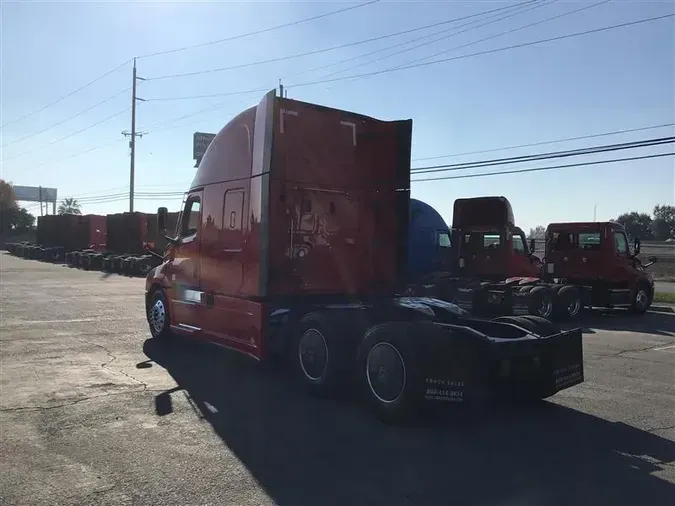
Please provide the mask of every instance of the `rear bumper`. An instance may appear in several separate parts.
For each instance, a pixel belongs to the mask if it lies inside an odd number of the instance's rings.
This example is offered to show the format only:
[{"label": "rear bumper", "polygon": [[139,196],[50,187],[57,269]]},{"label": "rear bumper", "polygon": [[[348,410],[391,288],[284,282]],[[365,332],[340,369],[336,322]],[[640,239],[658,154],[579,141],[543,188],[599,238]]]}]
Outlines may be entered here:
[{"label": "rear bumper", "polygon": [[455,348],[453,358],[430,360],[425,371],[423,398],[425,402],[445,402],[469,404],[479,404],[487,400],[503,399],[510,400],[547,398],[562,390],[578,385],[584,381],[582,329],[573,329],[545,338],[501,339],[471,347],[465,346],[463,350]]}]

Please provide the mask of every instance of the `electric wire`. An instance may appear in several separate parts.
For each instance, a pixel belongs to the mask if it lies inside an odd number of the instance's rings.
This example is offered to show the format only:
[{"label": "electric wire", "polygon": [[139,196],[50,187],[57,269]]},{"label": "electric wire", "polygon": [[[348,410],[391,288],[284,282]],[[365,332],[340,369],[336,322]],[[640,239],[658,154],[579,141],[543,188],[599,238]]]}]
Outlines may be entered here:
[{"label": "electric wire", "polygon": [[472,178],[513,174],[536,172],[587,166],[641,160],[658,158],[668,156],[674,156],[675,152],[670,152],[666,153],[659,153],[655,154],[638,156],[595,161],[544,167],[528,168],[494,172],[471,174],[452,176],[442,176],[430,178],[417,179],[411,180],[412,183]]},{"label": "electric wire", "polygon": [[486,167],[490,167],[523,162],[546,160],[563,158],[632,149],[656,146],[675,142],[675,136],[629,142],[569,150],[513,157],[454,164],[438,165],[412,168],[410,172],[417,173],[423,173],[440,172],[462,170]]},{"label": "electric wire", "polygon": [[77,131],[69,134],[63,137],[53,140],[48,143],[37,148],[31,149],[28,150],[2,160],[3,162],[14,159],[18,157],[32,152],[37,151],[45,147],[65,140],[97,126],[117,117],[130,110],[132,108],[128,107],[92,124]]},{"label": "electric wire", "polygon": [[[495,48],[487,50],[426,62],[408,65],[390,69],[386,69],[359,74],[304,82],[291,85],[295,87],[303,87],[384,74],[405,70],[424,67],[486,55],[498,53],[531,46],[599,33],[621,28],[628,27],[673,17],[675,14],[667,14],[603,27],[565,34],[563,35]],[[252,93],[256,93],[260,89],[250,89],[218,94],[175,97],[158,97],[147,100],[157,101],[180,100],[195,98],[208,98]]]},{"label": "electric wire", "polygon": [[666,124],[657,125],[628,129],[611,131],[602,133],[551,140],[510,146],[505,147],[456,153],[452,154],[418,158],[412,159],[413,162],[463,156],[467,155],[491,153],[492,152],[506,151],[516,149],[530,147],[580,140],[602,137],[649,130],[675,126],[675,123],[664,123]]},{"label": "electric wire", "polygon": [[101,105],[106,103],[129,91],[132,88],[126,88],[87,108],[82,110],[75,114],[69,117],[39,131],[26,135],[23,137],[8,142],[2,145],[3,148],[9,145],[20,142],[28,138],[39,135],[51,129],[61,125],[86,113]]},{"label": "electric wire", "polygon": [[224,38],[186,46],[168,50],[159,51],[138,56],[137,59],[148,58],[188,50],[240,39],[273,31],[309,22],[343,13],[378,3],[381,0],[372,0],[363,3],[339,9],[322,14],[313,16],[295,21],[282,24],[267,28],[261,29],[246,33]]},{"label": "electric wire", "polygon": [[475,41],[462,45],[440,51],[434,54],[430,55],[407,62],[394,68],[403,67],[415,63],[423,62],[449,52],[461,49],[499,37],[510,34],[535,26],[584,11],[590,9],[597,7],[610,2],[611,0],[604,0],[590,5],[586,5],[576,9],[526,24],[497,34],[491,35]]},{"label": "electric wire", "polygon": [[[424,42],[420,44],[383,56],[367,61],[351,67],[335,71],[323,76],[322,79],[344,72],[382,61],[389,58],[445,40],[479,28],[505,20],[525,13],[533,10],[548,6],[556,2],[558,0],[550,0],[552,1],[540,3],[530,6],[525,9],[510,13],[475,26],[471,26],[463,30],[448,34],[433,40]],[[480,39],[480,40],[459,46],[452,49],[457,49],[467,47],[488,39]],[[501,32],[488,38],[495,38],[509,33],[514,30]],[[478,22],[473,20],[472,22],[461,25],[455,28],[462,28]],[[447,29],[440,32],[436,32],[434,35],[446,33],[453,29]],[[518,29],[527,27],[532,25],[527,25]],[[603,0],[604,3],[612,0]]]},{"label": "electric wire", "polygon": [[[528,0],[514,6],[510,5],[473,14],[430,24],[416,28],[404,30],[366,39],[315,50],[263,60],[247,63],[223,67],[202,70],[151,77],[146,77],[146,81],[153,81],[186,77],[220,72],[267,64],[310,56],[347,48],[365,44],[415,32],[464,20],[480,16],[499,11],[508,10],[525,5],[535,3],[541,0]],[[407,44],[418,39],[412,39],[411,41],[407,41],[401,44]],[[429,34],[420,38],[428,37],[435,34]],[[311,69],[303,72],[310,72],[317,69]],[[436,33],[444,33],[445,31]]]},{"label": "electric wire", "polygon": [[9,125],[16,123],[36,114],[60,102],[81,91],[127,65],[134,60],[130,59],[115,67],[103,74],[93,79],[65,95],[33,111],[18,118],[11,120],[3,125],[2,126],[3,129]]}]

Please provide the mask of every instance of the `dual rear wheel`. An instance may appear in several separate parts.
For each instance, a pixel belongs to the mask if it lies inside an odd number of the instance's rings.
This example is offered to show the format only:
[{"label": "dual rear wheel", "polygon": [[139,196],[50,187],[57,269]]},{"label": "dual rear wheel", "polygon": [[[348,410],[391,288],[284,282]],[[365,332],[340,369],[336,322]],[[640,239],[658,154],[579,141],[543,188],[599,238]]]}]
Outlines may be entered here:
[{"label": "dual rear wheel", "polygon": [[294,372],[298,380],[310,394],[316,397],[337,397],[357,388],[382,420],[389,422],[400,422],[410,417],[414,411],[414,399],[411,392],[417,380],[410,364],[415,361],[414,350],[408,344],[404,329],[408,324],[401,322],[379,323],[369,328],[367,320],[357,311],[350,315],[327,312],[311,312],[304,316],[298,324],[290,350]]}]

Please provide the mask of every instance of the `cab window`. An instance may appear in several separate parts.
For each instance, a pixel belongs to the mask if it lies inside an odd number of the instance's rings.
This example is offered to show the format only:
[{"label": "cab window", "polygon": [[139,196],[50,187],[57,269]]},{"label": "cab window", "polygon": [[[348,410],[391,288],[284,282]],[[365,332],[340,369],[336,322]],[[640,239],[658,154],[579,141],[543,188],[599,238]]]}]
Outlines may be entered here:
[{"label": "cab window", "polygon": [[514,235],[512,238],[513,247],[513,251],[518,254],[526,254],[526,248],[524,238],[520,235]]},{"label": "cab window", "polygon": [[498,234],[491,234],[487,233],[483,235],[483,247],[487,249],[494,249],[498,248],[501,244],[501,236]]},{"label": "cab window", "polygon": [[183,214],[181,232],[181,237],[188,237],[196,234],[198,230],[200,221],[200,201],[199,197],[192,197],[187,200]]},{"label": "cab window", "polygon": [[451,246],[451,242],[449,234],[445,232],[439,232],[438,235],[438,243],[439,247],[444,248],[450,248]]},{"label": "cab window", "polygon": [[614,240],[617,253],[623,256],[629,256],[629,250],[627,238],[623,232],[614,232]]},{"label": "cab window", "polygon": [[579,233],[578,237],[578,241],[579,247],[583,250],[600,250],[601,236],[600,232],[590,232],[588,233]]}]

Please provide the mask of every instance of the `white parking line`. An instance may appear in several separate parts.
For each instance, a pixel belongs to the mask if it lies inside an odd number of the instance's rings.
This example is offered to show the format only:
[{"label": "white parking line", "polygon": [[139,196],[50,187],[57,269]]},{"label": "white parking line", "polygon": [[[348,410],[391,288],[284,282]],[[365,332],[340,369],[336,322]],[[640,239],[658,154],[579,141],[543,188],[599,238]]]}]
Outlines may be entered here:
[{"label": "white parking line", "polygon": [[672,345],[662,346],[664,347],[653,348],[653,351],[661,351],[671,349],[675,349],[675,344],[670,344]]}]

